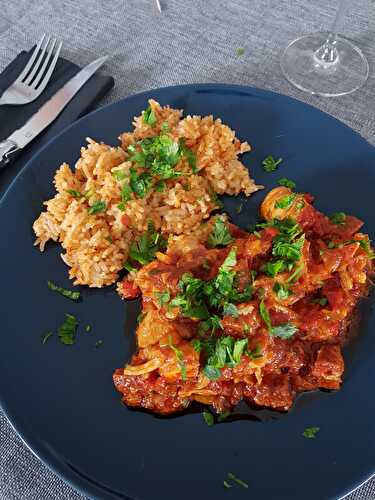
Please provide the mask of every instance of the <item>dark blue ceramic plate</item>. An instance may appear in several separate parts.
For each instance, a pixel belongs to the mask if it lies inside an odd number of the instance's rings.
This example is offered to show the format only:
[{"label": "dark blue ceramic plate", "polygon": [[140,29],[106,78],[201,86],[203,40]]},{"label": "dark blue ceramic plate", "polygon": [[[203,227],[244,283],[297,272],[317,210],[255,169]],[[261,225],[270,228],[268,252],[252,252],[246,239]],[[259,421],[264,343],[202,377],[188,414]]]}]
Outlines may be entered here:
[{"label": "dark blue ceramic plate", "polygon": [[[59,257],[60,247],[50,244],[43,256],[33,245],[32,222],[41,210],[42,201],[53,195],[52,176],[63,159],[73,165],[87,136],[115,145],[120,132],[131,129],[132,117],[145,108],[149,97],[192,114],[212,114],[231,126],[242,140],[249,140],[254,150],[243,158],[257,182],[267,187],[244,202],[243,212],[237,217],[234,209],[240,200],[225,199],[226,207],[237,223],[244,225],[257,219],[259,203],[281,176],[296,180],[298,190],[316,194],[316,205],[324,211],[353,213],[366,221],[365,230],[374,238],[375,149],[354,132],[336,120],[300,102],[271,92],[230,85],[192,85],[160,89],[137,95],[101,109],[77,122],[51,142],[33,158],[12,184],[0,205],[2,282],[0,302],[1,310],[0,392],[2,407],[18,432],[36,454],[65,479],[90,496],[106,499],[167,500],[215,499],[312,500],[337,499],[367,479],[375,471],[375,315],[368,300],[364,305],[359,338],[346,350],[347,366],[342,390],[335,393],[317,393],[300,398],[289,415],[263,421],[244,420],[207,427],[200,413],[169,419],[158,419],[149,414],[129,410],[120,403],[120,396],[112,386],[112,372],[129,358],[133,347],[132,332],[125,322],[128,312],[113,290],[82,290],[83,300],[76,304],[47,289],[47,279],[68,287],[67,270]],[[76,315],[81,325],[76,346],[63,346],[54,336],[43,346],[40,337],[61,325],[65,311]],[[261,169],[261,159],[270,154],[284,159],[279,171],[269,174]],[[223,482],[229,470],[248,482],[248,491],[237,486],[225,491]],[[308,426],[319,426],[321,430],[315,439],[308,440],[301,435]],[[83,331],[86,324],[93,325],[90,334]],[[102,347],[95,349],[95,342],[103,339]]]}]

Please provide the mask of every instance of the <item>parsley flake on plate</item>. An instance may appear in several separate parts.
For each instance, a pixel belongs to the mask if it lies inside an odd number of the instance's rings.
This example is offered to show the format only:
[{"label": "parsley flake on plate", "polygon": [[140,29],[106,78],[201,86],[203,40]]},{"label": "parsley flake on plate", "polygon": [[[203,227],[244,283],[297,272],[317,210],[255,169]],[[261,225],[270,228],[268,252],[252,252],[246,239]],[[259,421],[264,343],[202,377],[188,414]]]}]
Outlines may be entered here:
[{"label": "parsley flake on plate", "polygon": [[154,112],[151,107],[152,106],[148,106],[148,107],[143,113],[142,119],[144,124],[150,125],[152,128],[156,123],[157,121],[156,116]]},{"label": "parsley flake on plate", "polygon": [[218,216],[215,220],[212,230],[208,237],[207,241],[209,248],[214,248],[218,246],[226,246],[232,242],[233,240],[226,223],[222,218]]},{"label": "parsley flake on plate", "polygon": [[236,52],[237,56],[241,56],[245,53],[245,49],[241,47],[240,47],[236,49]]},{"label": "parsley flake on plate", "polygon": [[319,431],[320,431],[320,427],[307,427],[302,434],[305,438],[310,439],[314,439]]},{"label": "parsley flake on plate", "polygon": [[66,345],[71,345],[75,343],[76,333],[78,325],[77,319],[72,314],[65,313],[66,318],[64,322],[58,329],[58,335],[61,342]]},{"label": "parsley flake on plate", "polygon": [[68,189],[67,191],[66,189],[66,192],[75,198],[79,199],[80,198],[84,196],[83,194],[76,190],[72,189]]},{"label": "parsley flake on plate", "polygon": [[288,285],[278,282],[276,282],[273,287],[273,290],[277,296],[280,300],[285,300],[290,296],[294,293],[290,290]]},{"label": "parsley flake on plate", "polygon": [[171,336],[168,336],[168,343],[169,347],[173,350],[174,353],[181,372],[181,377],[183,381],[187,381],[187,373],[186,366],[184,361],[184,357],[182,351],[181,351],[173,345]]},{"label": "parsley flake on plate", "polygon": [[289,195],[287,195],[283,197],[275,203],[275,208],[279,208],[281,209],[289,207],[293,202],[296,196],[296,194],[292,193]]},{"label": "parsley flake on plate", "polygon": [[48,332],[47,334],[43,336],[41,341],[44,346],[51,336],[53,336],[53,332],[49,331],[51,332]]},{"label": "parsley flake on plate", "polygon": [[106,209],[106,203],[103,201],[98,201],[93,204],[93,205],[89,207],[88,212],[91,215],[95,215],[104,212]]},{"label": "parsley flake on plate", "polygon": [[281,186],[283,186],[293,190],[296,186],[295,182],[291,180],[284,177],[280,179],[279,178],[278,183]]},{"label": "parsley flake on plate", "polygon": [[298,329],[297,328],[294,324],[290,323],[286,323],[276,326],[272,327],[269,332],[271,336],[280,337],[278,338],[286,339],[290,339],[296,333]]},{"label": "parsley flake on plate", "polygon": [[259,311],[260,315],[268,330],[271,330],[272,327],[271,320],[269,313],[265,305],[264,300],[261,300],[261,301],[259,305]]},{"label": "parsley flake on plate", "polygon": [[95,348],[97,349],[103,345],[103,341],[102,340],[98,340],[95,344]]},{"label": "parsley flake on plate", "polygon": [[214,424],[214,416],[209,411],[205,410],[203,412],[203,417],[205,421],[208,426],[213,426]]},{"label": "parsley flake on plate", "polygon": [[55,291],[59,293],[65,297],[75,301],[80,299],[80,292],[78,291],[73,291],[65,289],[57,285],[50,281],[47,281],[48,288],[53,291]]},{"label": "parsley flake on plate", "polygon": [[346,214],[343,212],[335,212],[337,213],[333,213],[329,218],[330,222],[337,225],[344,225],[346,221]]},{"label": "parsley flake on plate", "polygon": [[169,290],[167,290],[163,292],[154,292],[154,295],[157,300],[158,304],[162,307],[167,304],[170,300],[170,294]]},{"label": "parsley flake on plate", "polygon": [[246,489],[248,488],[248,484],[244,481],[237,477],[231,472],[228,472],[227,477],[228,482],[229,480]]},{"label": "parsley flake on plate", "polygon": [[281,159],[283,158],[278,158],[276,161],[272,155],[270,155],[266,157],[262,162],[263,169],[267,172],[271,172],[276,170],[283,160]]}]

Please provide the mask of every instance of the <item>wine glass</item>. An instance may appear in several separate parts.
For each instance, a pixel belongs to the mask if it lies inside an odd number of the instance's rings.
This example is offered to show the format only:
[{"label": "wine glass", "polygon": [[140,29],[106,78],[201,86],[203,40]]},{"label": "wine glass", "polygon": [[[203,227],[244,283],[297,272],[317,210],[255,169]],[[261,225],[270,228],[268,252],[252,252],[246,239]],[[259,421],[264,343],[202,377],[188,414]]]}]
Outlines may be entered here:
[{"label": "wine glass", "polygon": [[295,86],[301,90],[314,94],[331,97],[348,94],[358,89],[366,82],[369,72],[368,62],[361,50],[354,44],[338,34],[349,6],[351,0],[341,0],[331,32],[320,32],[300,37],[289,44],[282,55],[281,62],[281,68],[286,78]]}]

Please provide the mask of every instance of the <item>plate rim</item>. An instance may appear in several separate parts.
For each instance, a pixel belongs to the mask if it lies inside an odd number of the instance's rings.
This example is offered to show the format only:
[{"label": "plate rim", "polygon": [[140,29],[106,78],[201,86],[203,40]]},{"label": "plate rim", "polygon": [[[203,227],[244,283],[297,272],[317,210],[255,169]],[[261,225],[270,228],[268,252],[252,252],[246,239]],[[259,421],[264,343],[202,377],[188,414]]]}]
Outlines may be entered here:
[{"label": "plate rim", "polygon": [[[131,99],[150,98],[150,93],[167,92],[176,89],[186,92],[203,89],[223,89],[256,94],[284,100],[300,105],[326,117],[349,131],[375,152],[375,146],[348,125],[339,119],[320,109],[297,98],[275,91],[247,85],[219,83],[189,83],[148,89],[129,95],[111,103],[106,104],[86,114],[67,126],[55,136],[50,139],[34,153],[8,185],[0,199],[0,209],[2,209],[7,199],[17,182],[38,158],[46,150],[70,130],[80,126],[81,122],[90,120],[99,113],[107,111],[113,107],[124,105]],[[83,477],[71,468],[60,458],[55,457],[53,451],[46,449],[45,444],[41,442],[20,423],[17,415],[12,415],[0,392],[0,407],[8,422],[21,440],[32,453],[39,460],[50,470],[75,490],[84,495],[93,498],[118,498],[124,500],[135,500],[135,498],[113,490],[96,482],[92,479]],[[341,496],[334,500],[341,500],[362,486],[368,481],[375,477],[375,464],[373,464],[371,476],[364,472],[354,483],[352,487]]]}]

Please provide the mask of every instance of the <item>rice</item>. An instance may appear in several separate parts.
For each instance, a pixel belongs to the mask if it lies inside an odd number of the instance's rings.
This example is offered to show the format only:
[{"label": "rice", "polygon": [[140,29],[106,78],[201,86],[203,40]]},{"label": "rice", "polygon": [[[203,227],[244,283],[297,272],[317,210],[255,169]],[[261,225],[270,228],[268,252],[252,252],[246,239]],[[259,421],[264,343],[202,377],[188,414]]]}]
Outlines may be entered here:
[{"label": "rice", "polygon": [[[236,195],[242,192],[247,196],[260,189],[250,177],[247,169],[238,159],[238,155],[251,150],[247,142],[241,143],[230,128],[211,116],[188,116],[182,119],[182,111],[162,106],[150,99],[149,105],[157,121],[151,126],[144,122],[144,112],[133,120],[134,131],[123,133],[120,137],[121,146],[114,147],[89,139],[86,147],[81,148],[81,154],[73,170],[64,162],[56,172],[54,179],[56,195],[44,203],[46,207],[34,223],[33,228],[37,238],[35,244],[43,251],[48,240],[61,243],[63,249],[62,260],[70,267],[69,276],[76,284],[100,287],[114,284],[127,258],[130,245],[152,223],[155,229],[166,235],[186,235],[197,230],[201,224],[218,206],[215,193]],[[197,162],[197,171],[193,174],[187,158],[183,157],[174,168],[183,174],[166,181],[166,189],[159,191],[153,188],[142,198],[132,194],[126,203],[122,203],[121,188],[131,175],[132,164],[129,160],[128,147],[145,138],[157,136],[166,129],[168,134],[176,143],[183,138],[187,147],[194,152]],[[101,204],[106,208],[101,211],[96,210]],[[120,171],[121,180],[116,176]]]}]

